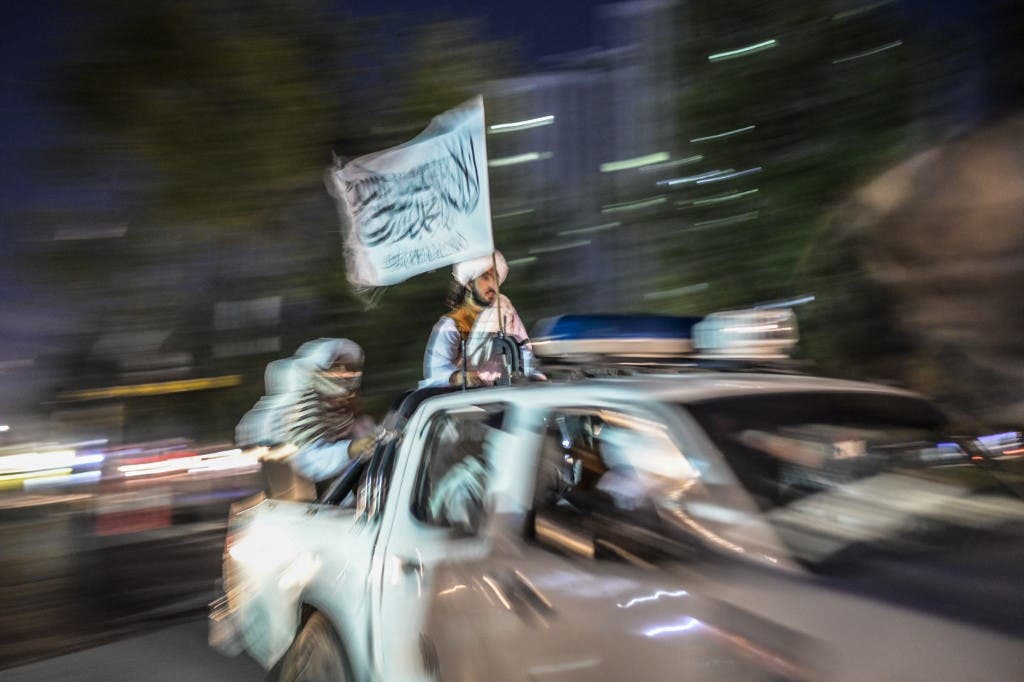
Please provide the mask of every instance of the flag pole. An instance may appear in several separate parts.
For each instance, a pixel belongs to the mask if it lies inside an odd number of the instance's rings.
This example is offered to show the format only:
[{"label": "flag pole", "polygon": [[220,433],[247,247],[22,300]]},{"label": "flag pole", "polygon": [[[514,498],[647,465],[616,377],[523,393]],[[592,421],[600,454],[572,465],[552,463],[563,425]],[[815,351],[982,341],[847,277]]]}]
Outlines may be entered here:
[{"label": "flag pole", "polygon": [[[507,349],[507,345],[504,320],[501,309],[500,274],[497,267],[496,255],[496,251],[492,251],[492,269],[494,276],[496,295],[496,301],[499,324],[499,336],[501,347]],[[503,374],[510,385],[511,384],[512,372],[512,360],[503,350],[502,355]]]},{"label": "flag pole", "polygon": [[501,301],[500,282],[501,278],[497,267],[496,256],[496,251],[492,251],[492,268],[494,275],[495,281],[496,297],[497,311],[499,323],[499,329],[502,336],[505,336],[505,326],[503,317],[501,311]]},{"label": "flag pole", "polygon": [[465,391],[467,387],[468,371],[467,344],[465,338],[461,338],[461,353],[462,359],[461,363],[462,379],[462,390]]}]

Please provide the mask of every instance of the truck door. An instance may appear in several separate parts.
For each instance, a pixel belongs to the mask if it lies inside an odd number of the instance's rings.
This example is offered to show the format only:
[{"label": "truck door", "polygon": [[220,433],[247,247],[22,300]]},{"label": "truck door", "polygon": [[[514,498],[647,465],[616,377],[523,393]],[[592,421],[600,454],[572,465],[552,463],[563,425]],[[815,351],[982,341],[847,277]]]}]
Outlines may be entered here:
[{"label": "truck door", "polygon": [[553,411],[546,422],[527,529],[509,527],[508,542],[495,542],[487,558],[464,562],[438,576],[452,583],[467,585],[489,580],[505,608],[491,607],[482,597],[484,591],[462,590],[439,602],[444,615],[432,614],[430,635],[445,679],[551,680],[555,681],[705,679],[763,680],[785,677],[784,663],[754,644],[747,633],[760,633],[743,613],[726,612],[703,597],[673,569],[680,564],[689,566],[690,547],[666,533],[653,505],[701,485],[700,470],[654,418],[608,409],[569,409]]},{"label": "truck door", "polygon": [[416,424],[404,454],[404,468],[386,513],[382,539],[384,550],[374,569],[379,572],[378,610],[374,630],[375,660],[383,680],[429,679],[432,675],[425,667],[420,643],[422,627],[431,590],[432,570],[437,563],[481,558],[486,552],[486,543],[479,531],[488,472],[484,442],[493,430],[502,428],[507,409],[502,403],[436,408]]}]

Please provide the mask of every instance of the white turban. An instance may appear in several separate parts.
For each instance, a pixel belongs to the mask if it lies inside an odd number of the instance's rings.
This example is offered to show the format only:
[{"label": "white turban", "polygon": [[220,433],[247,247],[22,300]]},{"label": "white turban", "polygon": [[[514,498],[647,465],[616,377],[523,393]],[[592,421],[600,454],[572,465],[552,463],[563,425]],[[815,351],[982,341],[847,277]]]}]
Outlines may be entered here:
[{"label": "white turban", "polygon": [[509,271],[509,267],[505,258],[501,252],[496,250],[493,255],[489,254],[465,261],[453,266],[453,276],[456,281],[465,286],[471,281],[482,275],[492,268],[496,262],[497,266],[498,284],[504,283]]},{"label": "white turban", "polygon": [[344,362],[353,366],[362,366],[364,359],[363,349],[355,342],[348,339],[321,338],[302,344],[295,354],[295,358],[307,363],[311,363],[314,369],[321,370],[329,369],[334,363]]}]

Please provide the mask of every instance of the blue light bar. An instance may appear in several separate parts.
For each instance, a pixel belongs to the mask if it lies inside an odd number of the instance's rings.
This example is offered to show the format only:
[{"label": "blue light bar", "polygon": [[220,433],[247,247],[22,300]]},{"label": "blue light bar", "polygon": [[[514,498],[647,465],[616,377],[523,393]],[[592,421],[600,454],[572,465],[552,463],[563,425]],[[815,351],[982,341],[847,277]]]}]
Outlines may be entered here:
[{"label": "blue light bar", "polygon": [[539,321],[531,336],[534,353],[540,358],[602,356],[647,357],[658,358],[684,355],[693,352],[692,334],[694,326],[704,318],[634,314],[602,314],[598,315],[564,315]]},{"label": "blue light bar", "polygon": [[701,321],[704,317],[688,317],[633,314],[597,314],[595,315],[563,315],[540,320],[536,325],[531,338],[536,339],[541,338],[554,340],[612,338],[691,338],[694,325]]}]

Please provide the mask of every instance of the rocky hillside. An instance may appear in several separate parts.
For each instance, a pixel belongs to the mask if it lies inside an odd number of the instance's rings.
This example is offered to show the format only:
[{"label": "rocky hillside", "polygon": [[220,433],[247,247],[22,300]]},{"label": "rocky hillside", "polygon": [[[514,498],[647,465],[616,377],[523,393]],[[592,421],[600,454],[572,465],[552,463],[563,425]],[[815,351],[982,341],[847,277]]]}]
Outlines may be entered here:
[{"label": "rocky hillside", "polygon": [[1019,115],[927,151],[888,170],[863,187],[837,212],[830,226],[828,242],[850,244],[868,282],[885,294],[887,316],[904,340],[903,363],[888,368],[905,384],[975,413],[998,426],[1024,426],[1024,115]]}]

